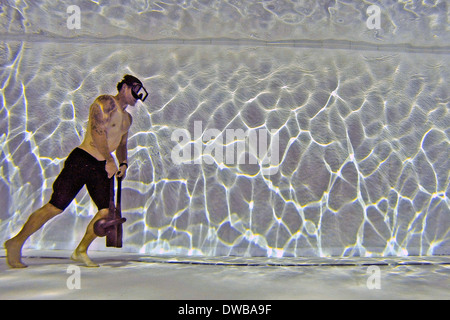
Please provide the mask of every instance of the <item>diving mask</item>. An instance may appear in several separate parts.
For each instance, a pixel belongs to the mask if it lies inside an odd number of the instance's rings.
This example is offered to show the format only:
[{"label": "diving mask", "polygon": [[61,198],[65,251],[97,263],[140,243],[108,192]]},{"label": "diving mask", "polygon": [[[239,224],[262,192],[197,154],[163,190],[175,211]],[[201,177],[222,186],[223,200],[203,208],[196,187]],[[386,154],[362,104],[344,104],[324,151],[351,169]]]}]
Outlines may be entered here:
[{"label": "diving mask", "polygon": [[145,101],[148,96],[148,93],[144,86],[140,84],[135,84],[131,86],[131,91],[134,98],[143,102]]}]

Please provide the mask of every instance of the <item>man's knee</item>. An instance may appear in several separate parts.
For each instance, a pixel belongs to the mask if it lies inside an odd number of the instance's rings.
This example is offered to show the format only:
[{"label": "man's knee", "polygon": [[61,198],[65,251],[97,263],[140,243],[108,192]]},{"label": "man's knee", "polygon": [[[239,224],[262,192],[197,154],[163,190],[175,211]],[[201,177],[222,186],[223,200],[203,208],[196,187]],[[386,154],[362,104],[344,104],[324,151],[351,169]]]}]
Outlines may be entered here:
[{"label": "man's knee", "polygon": [[109,208],[103,208],[105,209],[100,209],[98,212],[98,216],[102,218],[106,218],[108,216],[109,212]]}]

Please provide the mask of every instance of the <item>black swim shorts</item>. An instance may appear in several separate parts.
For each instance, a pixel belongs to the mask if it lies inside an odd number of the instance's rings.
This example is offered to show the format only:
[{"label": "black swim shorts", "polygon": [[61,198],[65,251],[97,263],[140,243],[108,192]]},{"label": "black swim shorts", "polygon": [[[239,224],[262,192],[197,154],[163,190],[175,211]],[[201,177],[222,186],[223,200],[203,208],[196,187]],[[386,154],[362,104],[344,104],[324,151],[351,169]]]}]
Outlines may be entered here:
[{"label": "black swim shorts", "polygon": [[64,210],[73,200],[85,184],[89,194],[99,210],[109,208],[110,192],[110,185],[111,181],[108,177],[105,169],[106,161],[100,161],[85,151],[79,148],[75,148],[70,154],[66,160],[63,169],[53,184],[53,192],[50,203],[59,209]]}]

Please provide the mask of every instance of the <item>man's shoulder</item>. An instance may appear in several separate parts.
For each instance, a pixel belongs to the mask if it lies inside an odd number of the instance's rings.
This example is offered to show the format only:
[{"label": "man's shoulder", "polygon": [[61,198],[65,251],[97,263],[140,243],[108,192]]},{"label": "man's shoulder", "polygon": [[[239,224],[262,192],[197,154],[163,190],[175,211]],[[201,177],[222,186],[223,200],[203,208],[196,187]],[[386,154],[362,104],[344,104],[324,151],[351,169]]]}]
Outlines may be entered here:
[{"label": "man's shoulder", "polygon": [[133,120],[132,115],[127,111],[124,112],[128,115],[130,122],[130,126],[132,124]]},{"label": "man's shoulder", "polygon": [[101,95],[97,97],[95,101],[98,102],[114,102],[115,104],[115,100],[114,96],[105,94],[106,95]]},{"label": "man's shoulder", "polygon": [[115,98],[111,95],[100,95],[99,98],[98,96],[94,102],[94,105],[97,104],[102,108],[103,112],[108,112],[106,113],[113,111],[116,107],[116,102]]},{"label": "man's shoulder", "polygon": [[126,126],[130,127],[132,125],[133,121],[132,115],[127,111],[125,110],[124,109],[123,114],[124,118],[121,118],[125,121],[127,121],[128,118],[128,125]]}]

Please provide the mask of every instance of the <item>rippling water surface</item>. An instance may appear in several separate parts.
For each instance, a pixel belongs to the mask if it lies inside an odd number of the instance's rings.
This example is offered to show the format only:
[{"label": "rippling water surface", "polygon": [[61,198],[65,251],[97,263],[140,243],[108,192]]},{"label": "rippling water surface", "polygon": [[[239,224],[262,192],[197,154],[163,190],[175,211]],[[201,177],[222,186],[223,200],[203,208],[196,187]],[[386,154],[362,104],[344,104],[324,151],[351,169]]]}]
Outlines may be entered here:
[{"label": "rippling water surface", "polygon": [[[0,43],[0,139],[2,147],[0,158],[0,233],[3,240],[18,231],[31,212],[50,200],[52,183],[62,168],[66,155],[83,140],[90,105],[100,93],[115,94],[115,86],[125,73],[131,73],[142,79],[150,93],[148,100],[129,109],[134,119],[129,138],[129,167],[123,193],[123,213],[126,217],[124,250],[133,252],[200,255],[293,256],[348,256],[425,255],[450,253],[449,167],[450,75],[448,43],[447,4],[442,1],[424,1],[420,4],[393,2],[382,7],[382,30],[374,32],[365,28],[365,6],[356,1],[249,2],[246,6],[234,1],[168,3],[141,1],[129,6],[93,2],[87,7],[80,5],[82,29],[73,31],[66,29],[65,1],[14,4],[11,0],[0,12],[3,16]],[[201,122],[204,129],[267,130],[279,140],[278,160],[271,175],[263,174],[260,157],[257,164],[231,164],[218,161],[175,164],[171,156],[176,143],[171,137],[175,130],[184,129],[193,135],[195,122]],[[29,247],[71,249],[80,240],[96,209],[84,189],[65,212],[29,240]],[[229,42],[193,42],[195,38],[217,38],[229,37]],[[327,41],[340,34],[339,40],[355,44],[359,50]],[[286,45],[277,45],[269,42],[282,39],[291,41]],[[417,47],[420,52],[411,52],[405,44]],[[96,241],[94,248],[103,249],[103,241]]]}]

